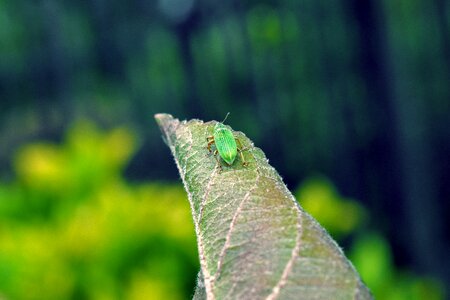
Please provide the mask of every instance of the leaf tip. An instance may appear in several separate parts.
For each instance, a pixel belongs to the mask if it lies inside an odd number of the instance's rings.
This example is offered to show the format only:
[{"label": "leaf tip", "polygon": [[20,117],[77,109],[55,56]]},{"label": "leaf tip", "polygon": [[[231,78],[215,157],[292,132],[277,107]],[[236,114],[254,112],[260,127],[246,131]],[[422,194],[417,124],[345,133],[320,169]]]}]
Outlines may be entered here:
[{"label": "leaf tip", "polygon": [[170,122],[174,120],[173,116],[170,114],[162,113],[158,113],[154,115],[154,117],[158,125],[162,128],[166,127],[166,125],[170,123]]},{"label": "leaf tip", "polygon": [[154,117],[163,135],[163,139],[165,143],[169,145],[170,138],[173,133],[176,129],[180,122],[170,114],[163,113],[159,113],[154,115]]}]

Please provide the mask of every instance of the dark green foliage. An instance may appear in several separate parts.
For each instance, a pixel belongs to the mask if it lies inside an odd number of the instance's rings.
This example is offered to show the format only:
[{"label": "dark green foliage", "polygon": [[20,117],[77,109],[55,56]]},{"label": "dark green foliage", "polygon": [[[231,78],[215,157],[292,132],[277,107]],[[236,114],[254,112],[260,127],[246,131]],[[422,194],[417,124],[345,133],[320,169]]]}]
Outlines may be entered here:
[{"label": "dark green foliage", "polygon": [[[2,0],[0,6],[0,174],[3,179],[13,178],[12,158],[23,143],[40,139],[60,141],[70,122],[86,117],[95,120],[104,128],[126,123],[135,129],[142,146],[125,169],[126,176],[133,180],[178,180],[179,176],[170,161],[164,159],[166,152],[151,116],[160,111],[167,111],[182,118],[221,119],[227,110],[233,114],[233,127],[246,132],[264,151],[290,187],[295,187],[305,178],[317,173],[324,174],[348,197],[359,199],[372,217],[370,222],[394,243],[395,262],[409,268],[440,277],[450,286],[449,234],[450,220],[450,171],[450,20],[450,6],[447,0],[371,0],[327,1],[319,0],[209,1],[173,0],[139,1],[100,0],[84,1],[57,0],[33,1]],[[46,197],[32,197],[27,204],[40,212],[36,219],[52,215],[54,211],[48,191],[41,191]],[[21,205],[19,201],[7,209],[16,214]],[[93,183],[81,176],[79,180],[87,186]],[[89,169],[90,163],[86,161],[82,168]]]}]

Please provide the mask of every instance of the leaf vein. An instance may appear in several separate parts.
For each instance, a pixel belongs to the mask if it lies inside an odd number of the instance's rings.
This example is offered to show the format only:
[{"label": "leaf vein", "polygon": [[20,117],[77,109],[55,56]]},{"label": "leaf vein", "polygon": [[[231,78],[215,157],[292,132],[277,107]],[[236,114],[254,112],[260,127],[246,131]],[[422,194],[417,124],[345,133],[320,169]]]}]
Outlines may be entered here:
[{"label": "leaf vein", "polygon": [[291,256],[285,267],[281,276],[277,284],[273,287],[272,292],[266,299],[268,300],[272,300],[276,299],[279,295],[282,287],[287,284],[287,279],[293,267],[295,261],[299,256],[301,241],[301,239],[303,232],[301,212],[299,208],[296,204],[295,199],[291,199],[294,201],[293,206],[297,214],[297,231],[296,242],[291,253]]},{"label": "leaf vein", "polygon": [[254,184],[250,189],[244,196],[234,214],[227,233],[224,245],[220,253],[217,265],[217,270],[212,280],[213,283],[219,276],[222,269],[223,263],[224,258],[227,250],[229,250],[232,233],[236,224],[237,219],[241,211],[244,204],[250,197],[254,189],[258,186],[258,182],[260,179],[260,175],[258,171],[257,170],[257,175],[255,179]]}]

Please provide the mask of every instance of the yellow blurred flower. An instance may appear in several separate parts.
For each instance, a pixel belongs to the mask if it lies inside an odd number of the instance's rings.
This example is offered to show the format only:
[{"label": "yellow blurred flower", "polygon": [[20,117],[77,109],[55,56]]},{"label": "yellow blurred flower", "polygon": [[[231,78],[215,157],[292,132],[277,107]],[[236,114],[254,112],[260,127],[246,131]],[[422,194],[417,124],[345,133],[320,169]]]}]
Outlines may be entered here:
[{"label": "yellow blurred flower", "polygon": [[147,184],[130,184],[122,176],[123,169],[136,149],[136,139],[132,131],[123,127],[103,132],[90,122],[82,121],[71,127],[62,145],[41,142],[29,144],[20,149],[15,158],[16,182],[1,185],[0,194],[5,201],[0,202],[0,268],[0,294],[12,299],[65,299],[83,297],[94,299],[179,299],[185,297],[187,276],[194,278],[198,267],[194,230],[186,195],[180,184],[151,183]]},{"label": "yellow blurred flower", "polygon": [[67,158],[63,152],[56,146],[48,143],[36,143],[20,149],[15,158],[15,170],[19,180],[23,182],[28,186],[34,189],[41,190],[57,190],[66,189],[70,182],[70,175],[67,169]]}]

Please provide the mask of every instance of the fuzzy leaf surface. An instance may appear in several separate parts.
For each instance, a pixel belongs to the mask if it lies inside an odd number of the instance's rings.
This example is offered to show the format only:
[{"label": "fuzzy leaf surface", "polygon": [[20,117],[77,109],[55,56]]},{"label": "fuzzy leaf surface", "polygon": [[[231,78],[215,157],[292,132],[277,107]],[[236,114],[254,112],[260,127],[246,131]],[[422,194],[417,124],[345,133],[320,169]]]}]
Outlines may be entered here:
[{"label": "fuzzy leaf surface", "polygon": [[373,299],[368,290],[361,281],[358,274],[339,247],[324,229],[308,214],[301,208],[276,171],[268,162],[263,152],[252,143],[243,133],[233,131],[244,147],[244,158],[250,165],[243,167],[239,155],[232,166],[226,166],[222,161],[222,171],[213,156],[207,150],[207,137],[212,135],[216,121],[206,122],[198,120],[180,121],[167,114],[156,114],[155,118],[174,157],[189,199],[196,231],[201,270],[195,299]]}]

